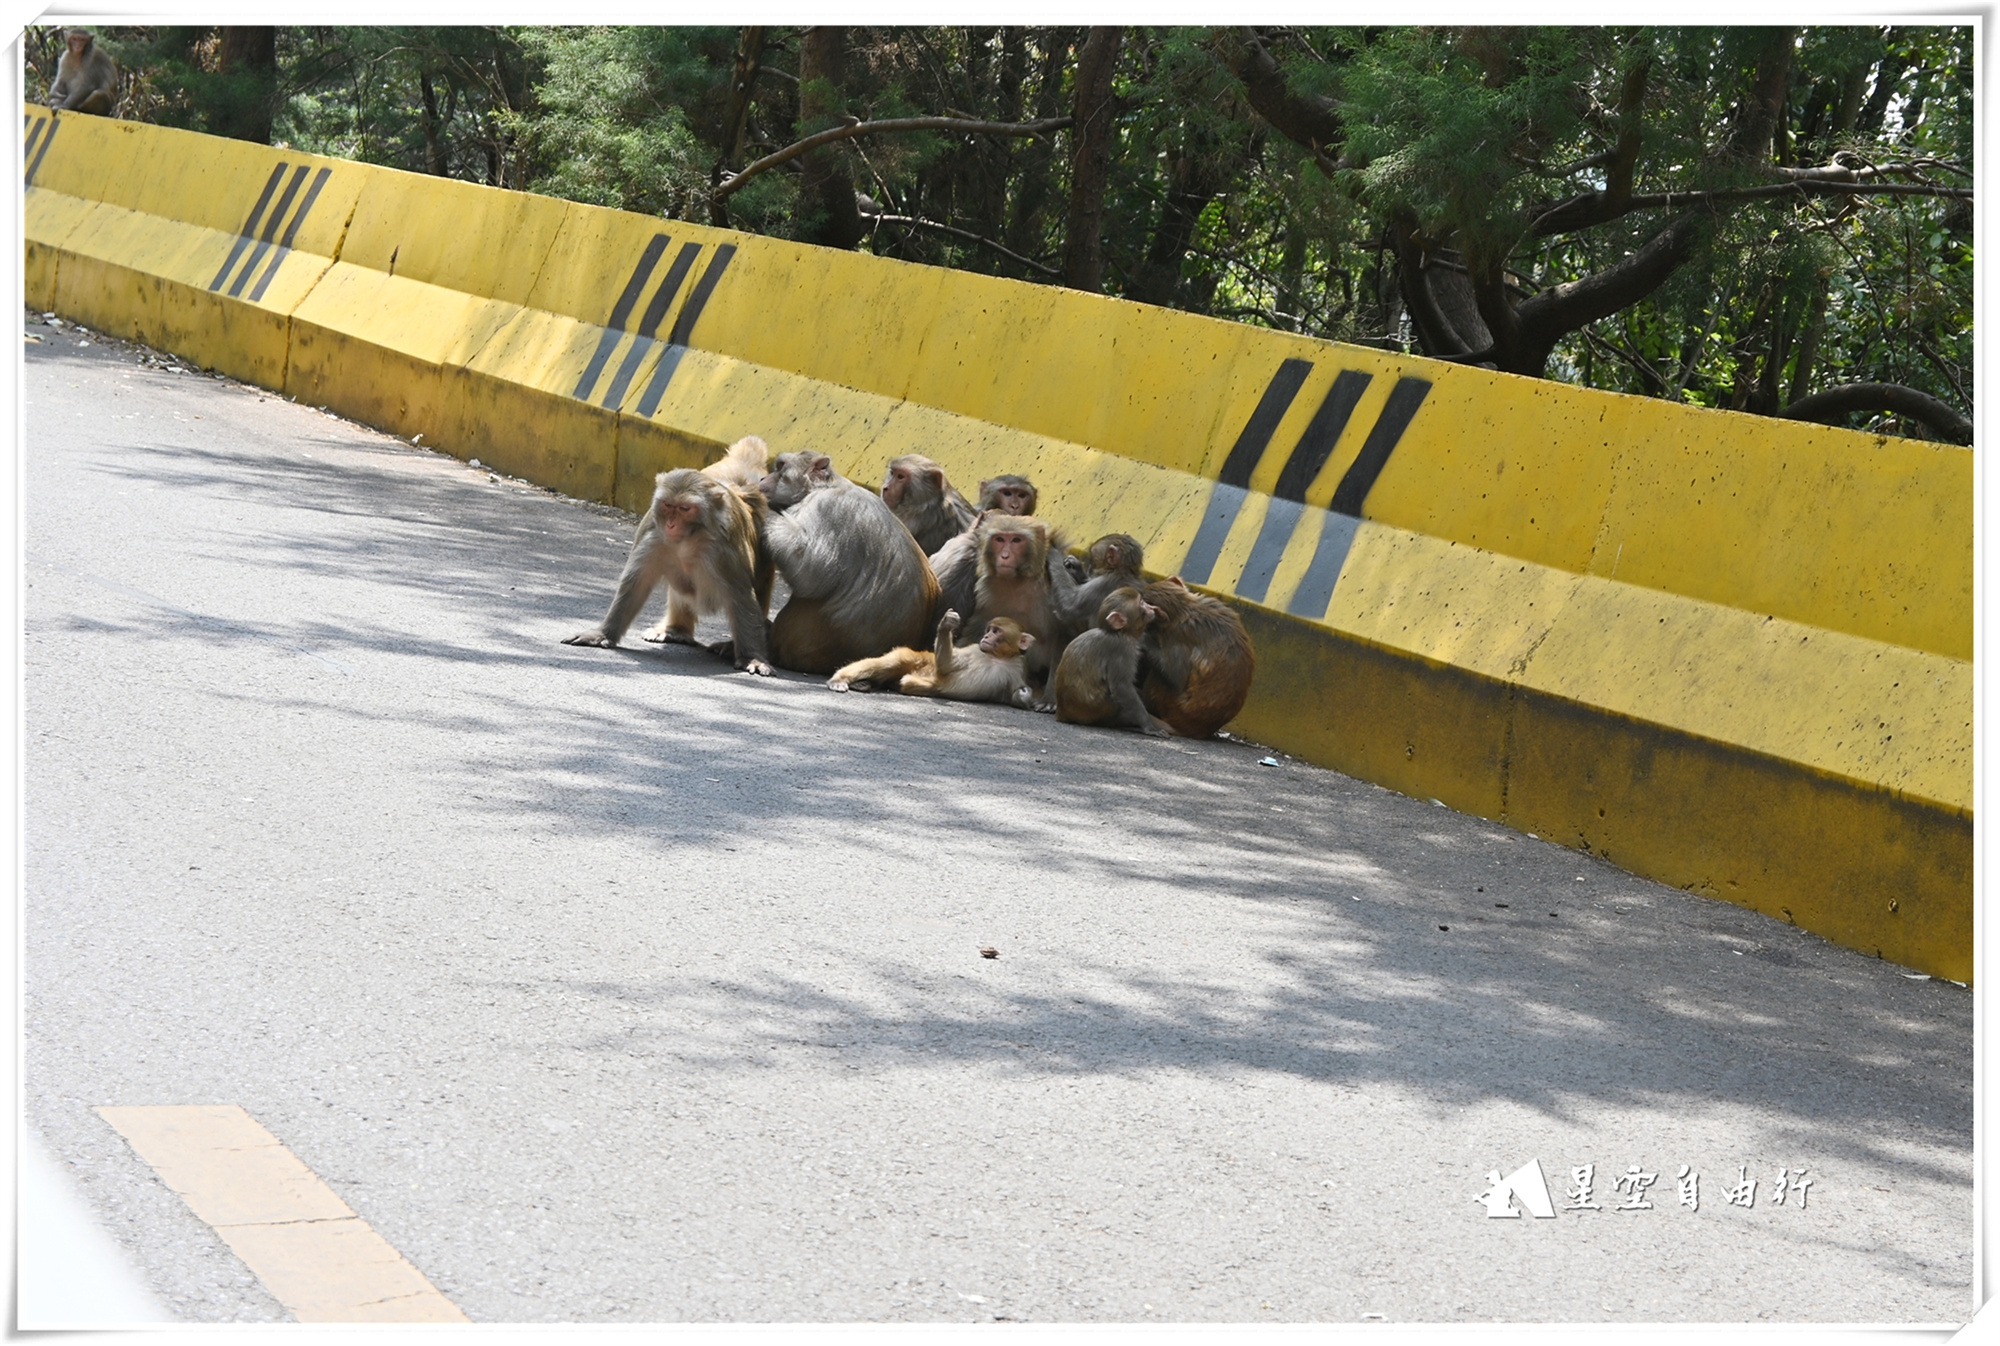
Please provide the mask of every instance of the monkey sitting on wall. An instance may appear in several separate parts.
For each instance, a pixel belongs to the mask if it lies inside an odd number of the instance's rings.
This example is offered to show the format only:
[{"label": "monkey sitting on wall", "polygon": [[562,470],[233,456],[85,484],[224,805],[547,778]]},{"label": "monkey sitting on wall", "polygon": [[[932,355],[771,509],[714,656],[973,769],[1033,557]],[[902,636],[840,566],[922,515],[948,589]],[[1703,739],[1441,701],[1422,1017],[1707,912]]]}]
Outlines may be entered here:
[{"label": "monkey sitting on wall", "polygon": [[1128,586],[1117,589],[1102,601],[1095,626],[1068,644],[1051,682],[1056,718],[1067,723],[1133,728],[1153,736],[1171,736],[1173,728],[1147,711],[1136,689],[1142,637],[1157,611],[1142,600],[1138,591]]},{"label": "monkey sitting on wall", "polygon": [[49,90],[48,101],[51,108],[107,116],[113,108],[118,78],[116,65],[108,55],[96,47],[94,36],[89,30],[74,28],[66,33],[66,48],[59,60],[55,79]]},{"label": "monkey sitting on wall", "polygon": [[984,701],[1029,708],[1034,695],[1027,685],[1023,652],[1034,645],[1034,637],[1009,618],[992,618],[976,644],[954,647],[952,639],[962,623],[957,611],[948,611],[939,622],[934,649],[931,653],[902,646],[879,657],[857,661],[838,670],[827,684],[835,691],[886,689],[892,687],[903,693],[973,702]]}]

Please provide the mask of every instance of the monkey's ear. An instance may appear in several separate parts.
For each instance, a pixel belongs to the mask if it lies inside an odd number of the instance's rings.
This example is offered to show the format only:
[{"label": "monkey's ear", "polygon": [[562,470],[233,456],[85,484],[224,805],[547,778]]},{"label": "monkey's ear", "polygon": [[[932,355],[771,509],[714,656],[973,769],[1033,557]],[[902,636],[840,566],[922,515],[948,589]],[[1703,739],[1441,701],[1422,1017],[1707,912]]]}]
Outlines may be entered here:
[{"label": "monkey's ear", "polygon": [[1142,612],[1149,622],[1155,620],[1159,617],[1159,609],[1141,600],[1139,605]]},{"label": "monkey's ear", "polygon": [[944,474],[942,469],[934,468],[926,474],[931,481],[938,489],[942,490],[944,485]]},{"label": "monkey's ear", "polygon": [[1114,630],[1123,630],[1127,624],[1125,614],[1121,611],[1115,609],[1105,616],[1106,623]]},{"label": "monkey's ear", "polygon": [[831,461],[829,456],[822,454],[813,456],[809,469],[809,475],[816,480],[826,480],[831,474]]},{"label": "monkey's ear", "polygon": [[1025,650],[1035,646],[1036,639],[1031,633],[1024,631],[1018,637],[1017,644],[1019,649]]}]

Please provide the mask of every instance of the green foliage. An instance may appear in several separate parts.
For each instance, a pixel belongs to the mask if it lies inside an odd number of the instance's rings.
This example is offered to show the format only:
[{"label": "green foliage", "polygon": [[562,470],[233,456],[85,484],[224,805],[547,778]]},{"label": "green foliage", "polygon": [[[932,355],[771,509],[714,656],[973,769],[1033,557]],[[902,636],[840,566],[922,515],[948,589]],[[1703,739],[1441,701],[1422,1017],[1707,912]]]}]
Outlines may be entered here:
[{"label": "green foliage", "polygon": [[[1101,241],[1110,293],[1395,350],[1418,346],[1392,236],[1402,229],[1447,270],[1501,278],[1514,305],[1617,270],[1685,209],[1688,194],[1763,187],[1800,168],[1912,163],[1899,180],[1970,186],[1973,113],[1970,27],[1848,25],[1779,30],[1741,27],[1297,27],[1260,30],[1289,97],[1332,114],[1346,138],[1311,151],[1260,112],[1230,57],[1242,29],[1137,26],[1123,29]],[[801,28],[488,26],[280,27],[274,139],[305,149],[666,216],[709,220],[713,184],[837,119],[945,116],[1015,123],[1071,113],[1075,60],[1089,30],[1062,26],[846,27],[838,76],[800,84]],[[1548,376],[1693,403],[1765,411],[1838,382],[1896,381],[1971,409],[1973,255],[1970,202],[1921,196],[1803,197],[1713,198],[1678,264],[1614,311],[1561,334],[1545,362]],[[1047,281],[1065,246],[1072,134],[1031,138],[928,132],[845,139],[822,154],[882,211],[860,246],[889,257]],[[234,125],[252,91],[220,66],[217,28],[106,27],[98,37],[127,73],[125,116],[206,130]],[[773,235],[799,231],[799,160],[752,176],[726,199],[728,224]],[[1675,193],[1675,199],[1545,232],[1536,223],[1551,207],[1612,191],[1624,149],[1633,194]],[[1757,75],[1788,51],[1775,131],[1758,145]],[[46,89],[59,30],[36,28],[24,49]],[[747,106],[731,90],[739,46],[758,60]]]}]

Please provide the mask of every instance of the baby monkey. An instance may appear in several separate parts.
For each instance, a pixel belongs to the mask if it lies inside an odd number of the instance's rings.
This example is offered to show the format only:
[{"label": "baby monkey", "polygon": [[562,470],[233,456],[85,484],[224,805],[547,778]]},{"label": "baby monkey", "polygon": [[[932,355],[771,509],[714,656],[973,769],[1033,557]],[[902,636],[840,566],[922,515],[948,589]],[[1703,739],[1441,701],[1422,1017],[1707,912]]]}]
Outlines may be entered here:
[{"label": "baby monkey", "polygon": [[881,656],[856,661],[839,669],[828,681],[834,691],[862,690],[893,687],[901,693],[966,701],[986,701],[1029,707],[1034,698],[1026,682],[1024,653],[1036,640],[1010,618],[996,617],[988,622],[978,643],[955,647],[951,641],[963,622],[958,612],[948,609],[938,624],[934,652],[898,647]]},{"label": "baby monkey", "polygon": [[1105,597],[1098,609],[1095,626],[1079,635],[1065,648],[1052,682],[1056,719],[1068,723],[1134,728],[1152,736],[1172,736],[1172,728],[1146,710],[1136,686],[1145,628],[1158,613],[1131,587],[1121,587]]}]

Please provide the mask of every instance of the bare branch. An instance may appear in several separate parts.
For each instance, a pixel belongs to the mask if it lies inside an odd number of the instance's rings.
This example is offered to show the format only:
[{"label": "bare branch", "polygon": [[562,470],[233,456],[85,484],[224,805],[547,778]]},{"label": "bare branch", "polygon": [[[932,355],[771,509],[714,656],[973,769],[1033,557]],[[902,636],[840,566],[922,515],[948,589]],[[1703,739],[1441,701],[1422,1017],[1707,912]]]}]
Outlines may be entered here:
[{"label": "bare branch", "polygon": [[1053,277],[1060,274],[1058,269],[1023,256],[995,241],[963,229],[914,216],[882,214],[867,216],[879,224],[897,224],[945,233],[981,245],[1035,271]]},{"label": "bare branch", "polygon": [[1973,423],[1947,404],[1934,397],[1904,385],[1884,383],[1854,383],[1834,387],[1797,401],[1778,414],[1782,418],[1830,424],[1854,412],[1886,412],[1911,419],[1931,428],[1950,443],[1970,446],[1973,436]]},{"label": "bare branch", "polygon": [[987,122],[945,117],[927,117],[892,119],[867,122],[854,121],[809,136],[760,159],[720,183],[713,192],[712,199],[718,201],[726,198],[753,177],[829,143],[855,136],[924,131],[937,131],[1018,136],[1039,136],[1070,126],[1073,118],[1065,116],[1024,123]]}]

